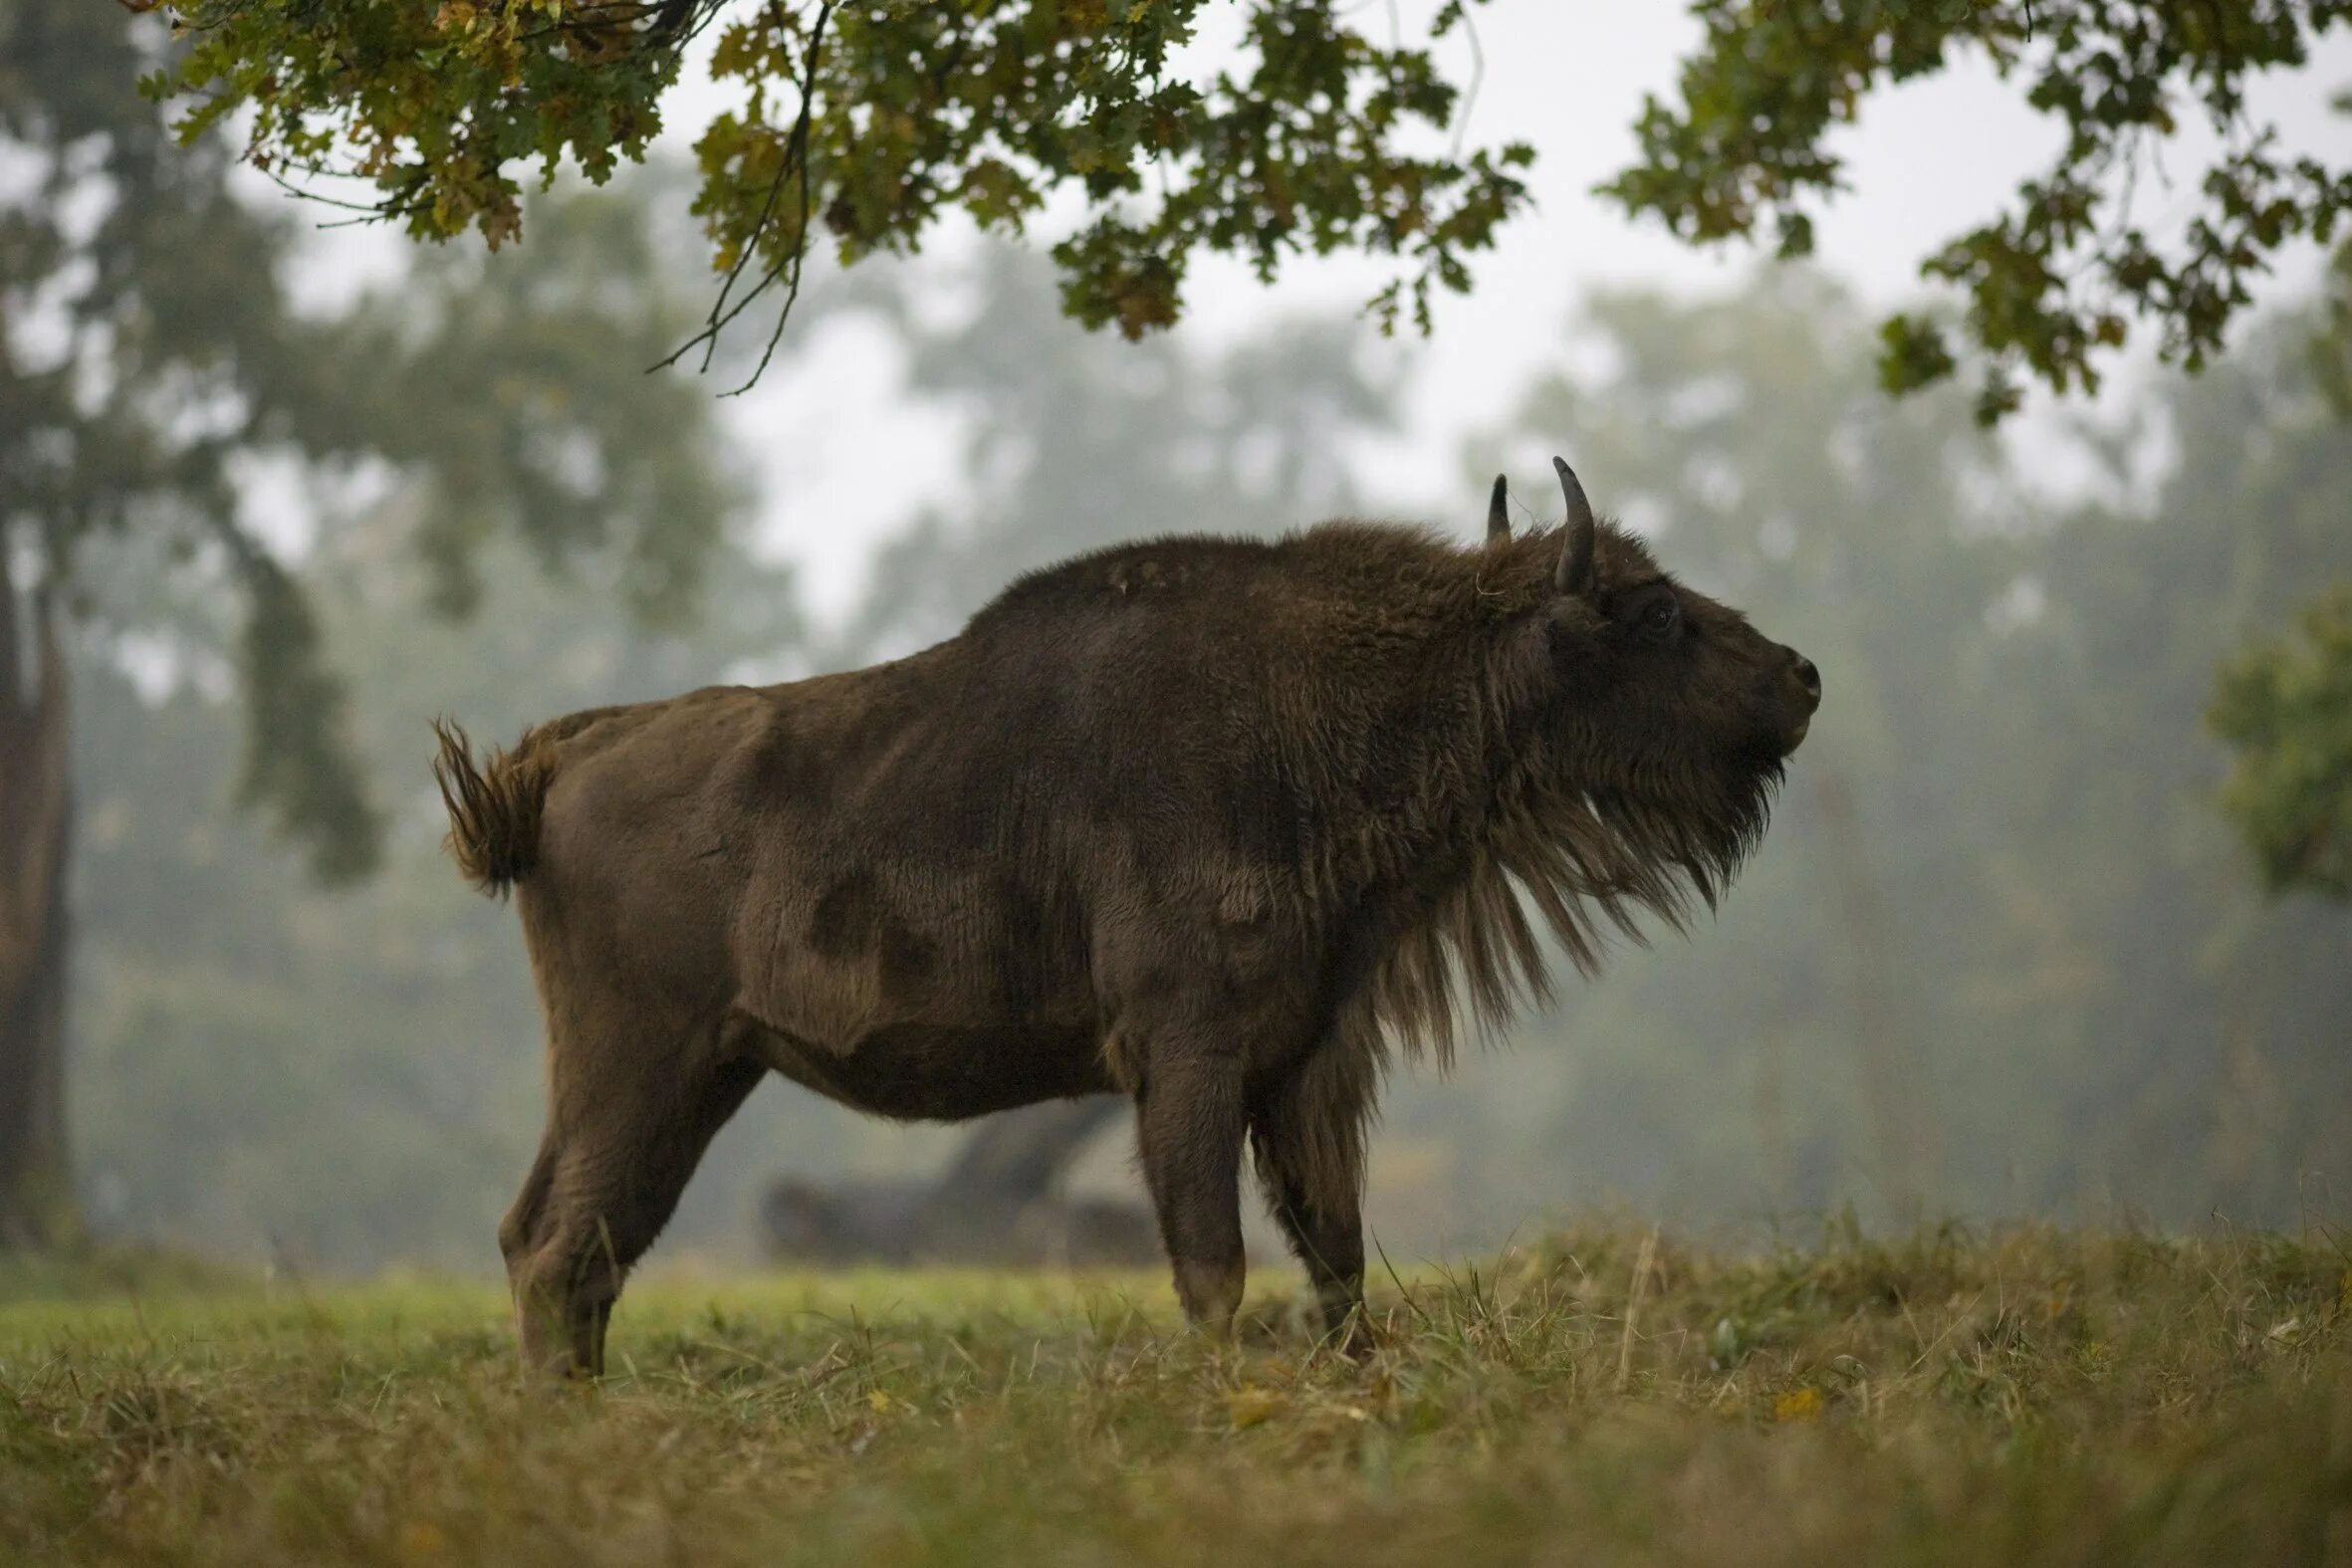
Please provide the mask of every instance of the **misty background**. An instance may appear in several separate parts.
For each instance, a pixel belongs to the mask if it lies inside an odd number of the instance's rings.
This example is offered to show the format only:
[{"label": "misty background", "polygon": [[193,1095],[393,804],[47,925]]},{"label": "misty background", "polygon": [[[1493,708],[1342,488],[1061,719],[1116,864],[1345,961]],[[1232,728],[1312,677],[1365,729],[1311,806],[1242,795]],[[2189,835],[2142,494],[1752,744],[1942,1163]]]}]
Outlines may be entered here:
[{"label": "misty background", "polygon": [[[2043,149],[2011,90],[1964,72],[1891,96],[1850,139],[1855,191],[1821,223],[1819,270],[1693,254],[1584,194],[1628,156],[1641,92],[1662,89],[1696,29],[1670,11],[1522,6],[1481,16],[1480,133],[1533,140],[1540,210],[1480,262],[1475,294],[1441,303],[1432,339],[1381,340],[1355,313],[1374,276],[1351,264],[1304,265],[1276,289],[1211,267],[1176,333],[1132,346],[1061,319],[1046,261],[950,231],[922,255],[813,286],[771,374],[690,451],[719,543],[692,596],[646,610],[645,558],[622,544],[553,568],[525,541],[484,555],[465,621],[427,612],[456,589],[404,547],[420,530],[465,528],[468,494],[360,464],[330,489],[262,465],[242,477],[241,502],[301,567],[389,828],[383,868],[356,886],[322,887],[301,852],[242,810],[234,626],[210,581],[130,543],[112,545],[75,657],[78,820],[68,1101],[83,1220],[100,1233],[330,1270],[404,1261],[483,1271],[542,1119],[538,1017],[514,914],[473,896],[441,855],[424,720],[447,712],[486,738],[580,707],[863,663],[935,642],[1018,572],[1101,543],[1184,530],[1269,534],[1340,513],[1423,522],[1472,538],[1498,468],[1531,520],[1555,515],[1547,458],[1556,449],[1674,570],[1816,658],[1826,697],[1763,850],[1718,917],[1576,984],[1444,1080],[1400,1078],[1374,1145],[1368,1223],[1396,1259],[1490,1248],[1565,1209],[1615,1205],[1691,1223],[1774,1224],[1850,1205],[1866,1220],[2010,1214],[2283,1226],[2352,1213],[2352,909],[2304,895],[2265,899],[2215,797],[2227,759],[2203,724],[2220,664],[2352,566],[2352,427],[2321,392],[2313,356],[2337,274],[2315,246],[2289,256],[2228,358],[2195,380],[2142,367],[2083,408],[2035,396],[1997,438],[1976,429],[1961,391],[1888,402],[1872,379],[1877,314],[1908,299],[1918,256],[1996,202]],[[297,302],[323,316],[371,298],[472,303],[609,283],[656,337],[683,336],[711,287],[679,181],[659,170],[544,203],[522,248],[490,260],[350,230],[305,235],[281,262]],[[758,1194],[770,1178],[935,1169],[958,1135],[868,1121],[777,1080],[762,1088],[706,1160],[660,1251],[750,1255]],[[2295,142],[2341,146],[2352,122],[2326,106],[2352,73],[2342,41],[2255,104]],[[495,367],[448,362],[441,384],[408,382],[399,417],[442,420],[499,391]],[[1127,1188],[1123,1136],[1105,1139],[1079,1181]]]}]

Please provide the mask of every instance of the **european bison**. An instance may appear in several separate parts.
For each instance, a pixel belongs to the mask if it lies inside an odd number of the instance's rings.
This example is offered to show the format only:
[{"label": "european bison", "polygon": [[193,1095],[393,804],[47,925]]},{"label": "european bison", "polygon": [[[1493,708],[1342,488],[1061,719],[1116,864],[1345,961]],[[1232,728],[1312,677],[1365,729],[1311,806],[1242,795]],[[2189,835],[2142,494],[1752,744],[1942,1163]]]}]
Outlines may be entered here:
[{"label": "european bison", "polygon": [[661,1228],[707,1143],[767,1071],[885,1117],[964,1118],[1046,1099],[1116,1089],[1135,1101],[1141,1162],[1185,1313],[1214,1332],[1228,1329],[1245,1286],[1238,1189],[1244,1145],[1335,1330],[1360,1300],[1362,1144],[1392,1052],[1450,1058],[1460,1001],[1482,1025],[1543,991],[1542,951],[1521,896],[1582,971],[1644,911],[1678,924],[1694,897],[1711,903],[1764,830],[1773,788],[1819,702],[1813,664],[1661,571],[1639,541],[1595,519],[1573,472],[1555,460],[1568,511],[1562,527],[1465,548],[1409,527],[1334,521],[1271,543],[1183,536],[1110,548],[1017,580],[950,641],[888,664],[760,689],[720,688],[552,720],[477,768],[462,733],[442,725],[436,766],[458,864],[485,891],[515,889],[549,1028],[550,1117],[539,1151],[501,1231],[527,1365],[594,1373],[621,1280]]}]

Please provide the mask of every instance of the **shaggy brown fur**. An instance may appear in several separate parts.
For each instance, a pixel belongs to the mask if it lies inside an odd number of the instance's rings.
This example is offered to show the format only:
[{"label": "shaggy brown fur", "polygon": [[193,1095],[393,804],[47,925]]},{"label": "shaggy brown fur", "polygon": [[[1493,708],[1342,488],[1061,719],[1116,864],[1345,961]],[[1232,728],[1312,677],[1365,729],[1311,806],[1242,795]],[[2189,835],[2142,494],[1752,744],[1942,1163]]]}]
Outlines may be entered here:
[{"label": "shaggy brown fur", "polygon": [[887,1117],[954,1118],[1108,1088],[1133,1096],[1143,1165],[1187,1313],[1212,1327],[1228,1322],[1243,1289],[1238,1169],[1245,1145],[1336,1327],[1360,1295],[1363,1136],[1393,1051],[1451,1059],[1459,1011],[1487,1027],[1544,989],[1540,924],[1584,971],[1645,912],[1673,924],[1718,895],[1764,829],[1772,788],[1818,702],[1812,665],[1660,571],[1637,540],[1591,521],[1569,476],[1570,526],[1467,549],[1407,527],[1332,522],[1275,543],[1181,537],[1109,549],[1019,580],[947,643],[890,664],[764,689],[718,689],[557,721],[477,771],[460,734],[444,730],[440,765],[458,863],[486,888],[513,881],[550,1026],[551,1115],[542,1150],[502,1231],[530,1362],[593,1370],[622,1275],[658,1232],[706,1143],[766,1071]]}]

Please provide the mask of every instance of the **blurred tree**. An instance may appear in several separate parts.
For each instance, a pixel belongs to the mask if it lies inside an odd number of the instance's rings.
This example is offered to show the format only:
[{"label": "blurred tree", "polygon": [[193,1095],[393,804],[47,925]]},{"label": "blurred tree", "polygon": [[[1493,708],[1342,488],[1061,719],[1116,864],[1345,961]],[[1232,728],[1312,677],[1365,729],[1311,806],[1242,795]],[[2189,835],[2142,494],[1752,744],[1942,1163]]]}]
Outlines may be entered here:
[{"label": "blurred tree", "polygon": [[1271,533],[1352,508],[1349,444],[1394,429],[1393,387],[1361,364],[1358,338],[1344,319],[1293,321],[1222,355],[1193,354],[1161,340],[1126,350],[1068,329],[1056,313],[1048,270],[1019,250],[991,248],[976,263],[974,309],[942,325],[920,321],[902,284],[848,292],[840,307],[877,310],[910,344],[909,389],[965,415],[964,449],[955,471],[973,478],[950,512],[926,511],[877,553],[868,597],[827,662],[853,662],[944,638],[1012,576],[1093,548],[1158,532]]},{"label": "blurred tree", "polygon": [[2345,241],[2334,254],[2325,283],[2319,322],[2310,336],[2308,346],[2312,373],[2319,386],[2339,414],[2352,421],[2352,240]]},{"label": "blurred tree", "polygon": [[[2256,644],[2225,666],[2208,720],[2218,734],[2239,752],[2237,764],[2224,790],[2223,803],[2251,849],[2264,882],[2274,891],[2303,888],[2352,899],[2352,586],[2338,583],[2305,607],[2298,618],[2299,632]],[[2352,426],[2352,242],[2336,251],[2319,328],[2309,341],[2312,375],[2339,415]]]},{"label": "blurred tree", "polygon": [[[1895,1208],[1921,1193],[1947,1194],[1919,1076],[1934,1054],[1920,1002],[1941,995],[1951,970],[1912,966],[1911,923],[1890,915],[1908,890],[1956,876],[1977,851],[1948,800],[1956,781],[1919,766],[1922,746],[1941,754],[1986,697],[1976,689],[1985,613],[2015,569],[2013,546],[1953,533],[1972,493],[1999,482],[1999,452],[1942,396],[1891,405],[1868,384],[1865,323],[1843,291],[1807,271],[1783,268],[1723,301],[1687,305],[1639,291],[1596,299],[1574,333],[1595,350],[1535,385],[1507,433],[1475,448],[1476,473],[1537,474],[1562,441],[1597,503],[1653,539],[1669,568],[1748,611],[1768,634],[1802,648],[1823,670],[1826,698],[1770,834],[1714,925],[1689,944],[1672,937],[1565,998],[1559,1028],[1573,1043],[1564,1062],[1546,1050],[1497,1069],[1521,1135],[1479,1145],[1477,1185],[1496,1184],[1534,1147],[1558,1149],[1564,1177],[1675,1209],[1818,1207],[1863,1193]],[[1921,692],[1942,692],[1949,704],[1921,714]]]},{"label": "blurred tree", "polygon": [[[1479,458],[1445,527],[1471,538],[1499,462],[1537,517],[1557,515],[1543,460],[1556,447],[1699,587],[1725,593],[1822,663],[1829,701],[1793,770],[1779,820],[1710,930],[1622,959],[1445,1084],[1401,1086],[1376,1149],[1374,1214],[1392,1256],[1454,1243],[1488,1249],[1546,1203],[1630,1202],[1707,1221],[1836,1206],[2041,1213],[2121,1198],[2164,1224],[2341,1214],[2352,1184],[2349,910],[2320,900],[2263,901],[2214,800],[2228,759],[2198,728],[2217,660],[2352,564],[2341,516],[2352,451],[2311,377],[2305,318],[2279,321],[2199,381],[2151,392],[2114,453],[2123,503],[2064,507],[2019,496],[1955,388],[1889,404],[1867,375],[1868,318],[1834,289],[1794,268],[1713,304],[1617,296],[1561,337],[1562,372]],[[410,764],[421,715],[457,711],[494,734],[580,705],[665,693],[795,651],[788,582],[720,554],[694,625],[649,635],[615,601],[627,552],[592,554],[569,582],[544,581],[515,532],[486,549],[478,613],[458,627],[413,612],[433,583],[397,488],[322,537],[301,574],[350,684],[348,732],[367,771],[413,782],[386,801],[384,874],[333,895],[304,880],[291,849],[230,809],[235,607],[142,535],[103,541],[91,569],[124,634],[77,640],[76,776],[83,784],[75,1131],[93,1217],[110,1228],[353,1268],[404,1257],[474,1267],[538,1126],[537,1060],[535,1007],[512,912],[464,895],[436,847],[440,808]],[[1090,338],[1056,314],[1047,266],[1019,257],[982,264],[956,311],[877,296],[911,335],[908,395],[961,411],[963,491],[909,528],[824,664],[883,657],[948,632],[1015,570],[1113,540],[1178,529],[1274,530],[1351,507],[1342,479],[1387,429],[1385,384],[1361,369],[1344,327],[1265,335],[1224,355]],[[761,1093],[721,1138],[672,1230],[674,1241],[738,1248],[778,1163],[809,1177],[901,1175],[953,1160],[957,1130],[890,1131],[784,1085]],[[1312,414],[1278,441],[1244,402]],[[159,694],[142,649],[160,637],[180,678]]]},{"label": "blurred tree", "polygon": [[[1649,99],[1636,127],[1640,158],[1603,189],[1633,212],[1657,215],[1681,239],[1709,244],[1770,228],[1784,258],[1813,251],[1813,211],[1840,188],[1841,161],[1824,143],[1885,87],[1933,75],[1976,53],[2063,132],[2052,166],[2020,184],[2011,208],[1929,255],[1922,274],[1961,287],[1969,302],[1964,334],[1980,358],[1976,415],[1990,423],[2018,406],[2020,371],[2060,392],[2097,386],[2097,359],[2122,347],[2134,317],[2156,330],[2162,356],[2196,370],[2223,346],[2228,326],[2250,299],[2247,287],[2284,243],[2308,235],[2325,243],[2352,204],[2352,164],[2290,147],[2246,107],[2249,83],[2263,72],[2303,65],[2320,36],[2352,20],[2346,0],[1697,0],[1705,38],[1683,67],[1675,105]],[[2187,209],[2176,233],[2152,233],[2134,198],[2139,179],[2187,117],[2202,119],[2221,146],[2192,203],[2165,202],[2167,222]],[[1881,383],[1902,392],[1946,378],[1958,367],[1948,327],[1908,312],[1884,322],[1879,359]]]},{"label": "blurred tree", "polygon": [[[1594,498],[1657,538],[1667,562],[1817,659],[1827,696],[1763,851],[1702,940],[1633,956],[1562,1006],[1568,1068],[1533,1051],[1492,1068],[1497,1125],[1468,1156],[1463,1187],[1507,1190],[1547,1161],[1563,1194],[1613,1190],[1652,1207],[1723,1216],[1931,1194],[1942,1207],[2034,1212],[2113,1195],[2171,1222],[2209,1213],[2276,1224],[2352,1193],[2352,1064],[2340,1047],[2352,997],[2341,910],[2263,905],[2211,803],[2225,761],[2199,731],[2216,664],[2252,629],[2273,625],[2312,584],[2352,574],[2341,497],[2352,492],[2352,447],[2309,370],[2307,315],[2268,323],[2229,364],[2149,398],[2139,428],[2110,444],[2118,504],[2036,505],[2014,491],[1999,451],[1958,417],[1952,391],[1906,405],[1877,398],[1854,351],[1869,326],[1834,289],[1785,273],[1724,302],[1689,305],[1638,295],[1603,298],[1584,330],[1603,349],[1535,392],[1512,436],[1480,450],[1477,473],[1534,472],[1563,429]],[[2150,431],[2178,448],[2150,484]],[[1436,1109],[1409,1097],[1394,1112],[1405,1127]]]},{"label": "blurred tree", "polygon": [[2296,633],[2245,652],[2225,669],[2209,718],[2215,731],[2239,752],[2222,800],[2256,856],[2262,880],[2274,891],[2305,887],[2341,899],[2352,898],[2352,583],[2339,583],[2303,610]]},{"label": "blurred tree", "polygon": [[[167,0],[173,18],[198,36],[182,70],[158,88],[202,95],[186,123],[195,131],[250,111],[250,157],[273,174],[358,192],[360,208],[436,239],[476,228],[493,247],[521,231],[515,164],[535,158],[550,172],[569,157],[599,179],[654,136],[688,42],[717,27],[711,74],[743,95],[701,132],[699,213],[726,279],[707,321],[710,336],[774,289],[779,332],[799,293],[804,256],[821,225],[845,263],[879,251],[910,253],[939,214],[958,208],[991,233],[1015,234],[1058,192],[1079,197],[1090,222],[1055,248],[1069,314],[1134,337],[1176,321],[1186,268],[1197,253],[1236,254],[1269,279],[1290,256],[1351,250],[1399,259],[1406,271],[1373,302],[1386,324],[1408,311],[1425,325],[1433,288],[1467,288],[1466,261],[1526,199],[1524,145],[1432,156],[1412,150],[1448,124],[1460,96],[1423,47],[1379,46],[1332,0],[1253,0],[1235,67],[1198,86],[1170,67],[1193,35],[1205,0],[962,0],[954,5],[730,5],[730,0],[621,0],[614,4],[373,1],[325,7],[286,0]],[[1432,44],[1463,24],[1470,0],[1445,0],[1429,26]]]},{"label": "blurred tree", "polygon": [[[260,493],[307,502],[276,508],[331,526],[353,497],[385,490],[401,498],[407,546],[432,565],[435,606],[466,607],[476,550],[496,532],[513,532],[547,562],[605,544],[631,562],[619,585],[648,616],[681,612],[699,560],[734,500],[704,400],[682,383],[647,382],[635,369],[687,320],[661,296],[651,243],[615,197],[573,209],[545,265],[486,277],[476,261],[445,257],[394,292],[308,316],[290,305],[291,235],[238,200],[226,138],[207,132],[182,151],[132,83],[164,60],[159,24],[75,0],[16,0],[0,22],[0,1246],[55,1235],[68,1222],[62,1044],[69,823],[68,645],[78,634],[123,647],[149,632],[128,602],[108,602],[100,545],[136,538],[245,609],[229,666],[247,713],[239,798],[307,847],[316,872],[334,881],[371,864],[382,821],[349,757],[343,682],[329,670],[314,608],[265,533]],[[174,650],[146,635],[144,650],[168,664]]]},{"label": "blurred tree", "polygon": [[[417,613],[436,573],[413,550],[404,497],[394,493],[322,538],[299,576],[348,678],[348,736],[360,772],[385,784],[381,866],[360,885],[324,888],[295,848],[234,806],[235,695],[219,674],[233,657],[236,628],[208,583],[171,569],[147,541],[127,539],[102,548],[106,599],[177,651],[167,676],[94,638],[78,649],[76,773],[81,782],[73,1095],[77,1180],[92,1228],[207,1252],[349,1271],[405,1259],[453,1268],[496,1267],[493,1229],[543,1120],[542,1023],[514,911],[469,894],[439,847],[446,817],[422,767],[425,719],[449,712],[504,738],[551,713],[673,694],[791,651],[801,636],[790,576],[717,543],[690,622],[649,628],[616,591],[625,557],[580,557],[561,578],[539,570],[516,536],[484,547],[477,613],[457,623]],[[710,1170],[682,1224],[691,1234],[745,1223],[771,1148],[756,1171]],[[783,1129],[803,1150],[823,1156],[844,1135],[802,1113]],[[772,1104],[754,1132],[777,1133]]]}]

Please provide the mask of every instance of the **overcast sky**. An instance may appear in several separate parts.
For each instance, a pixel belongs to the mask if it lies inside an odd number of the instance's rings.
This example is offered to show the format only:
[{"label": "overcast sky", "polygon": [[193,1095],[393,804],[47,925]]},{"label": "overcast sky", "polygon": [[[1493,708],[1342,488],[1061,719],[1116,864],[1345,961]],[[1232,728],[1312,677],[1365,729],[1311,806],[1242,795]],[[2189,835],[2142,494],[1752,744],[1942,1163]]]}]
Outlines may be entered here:
[{"label": "overcast sky", "polygon": [[[1534,210],[1503,230],[1499,250],[1476,259],[1475,294],[1441,299],[1432,338],[1382,347],[1367,324],[1368,351],[1403,354],[1410,400],[1405,428],[1391,444],[1357,455],[1358,486],[1380,513],[1401,517],[1465,514],[1458,468],[1463,435],[1496,419],[1558,352],[1577,298],[1595,285],[1647,282],[1682,292],[1727,288],[1755,264],[1745,251],[1693,252],[1590,195],[1633,155],[1632,126],[1645,92],[1666,92],[1699,30],[1678,5],[1501,0],[1476,12],[1486,68],[1469,125],[1476,143],[1523,138],[1535,145]],[[821,617],[838,609],[856,585],[869,550],[927,500],[954,504],[952,431],[911,401],[886,340],[853,329],[791,337],[762,387],[727,407],[762,464],[762,540],[803,566],[808,594]],[[1818,261],[1881,305],[1917,294],[1917,262],[1943,239],[1982,219],[2057,144],[2053,127],[2023,108],[2020,92],[1975,64],[1872,102],[1859,128],[1837,139],[1853,190],[1817,222]],[[1299,261],[1270,290],[1231,264],[1197,270],[1179,341],[1206,347],[1249,334],[1278,313],[1355,308],[1389,275],[1368,263]],[[2352,40],[2339,33],[2309,70],[2264,81],[2252,106],[2257,118],[2276,117],[2290,147],[2328,150],[2339,163],[2352,151],[2352,120],[2329,110],[2331,95],[2352,87]],[[2156,223],[2193,203],[2205,145],[2193,139],[2167,153],[2173,186],[2141,209]],[[671,107],[671,138],[684,147],[721,100],[707,86],[688,86]],[[2309,289],[2321,264],[2316,248],[2304,247],[2283,262],[2266,292]],[[2053,411],[2037,400],[2019,423],[2023,454],[2045,449]],[[951,268],[961,247],[952,233],[913,266]],[[1431,6],[1403,0],[1404,27],[1415,28]],[[1459,38],[1446,46],[1466,79],[1472,57]],[[1149,520],[1153,531],[1195,526],[1196,520]]]}]

